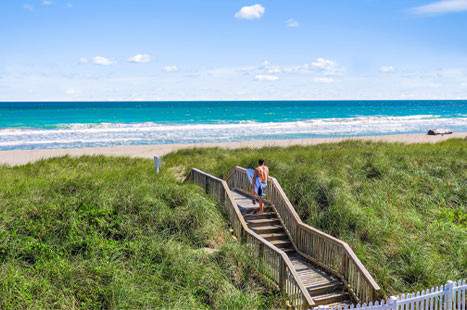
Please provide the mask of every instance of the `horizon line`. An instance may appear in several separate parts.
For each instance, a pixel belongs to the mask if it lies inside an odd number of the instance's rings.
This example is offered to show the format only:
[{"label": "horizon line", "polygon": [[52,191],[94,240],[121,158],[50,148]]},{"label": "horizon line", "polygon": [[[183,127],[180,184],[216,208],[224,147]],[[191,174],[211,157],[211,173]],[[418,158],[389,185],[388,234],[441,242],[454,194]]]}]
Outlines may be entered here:
[{"label": "horizon line", "polygon": [[16,100],[4,101],[0,100],[0,103],[91,103],[96,102],[103,103],[107,102],[112,103],[120,102],[125,103],[136,102],[214,102],[218,101],[223,102],[268,102],[301,102],[312,101],[316,102],[323,101],[333,101],[337,102],[342,101],[467,101],[467,98],[463,99],[191,99],[169,100],[156,100],[158,99],[150,100]]}]

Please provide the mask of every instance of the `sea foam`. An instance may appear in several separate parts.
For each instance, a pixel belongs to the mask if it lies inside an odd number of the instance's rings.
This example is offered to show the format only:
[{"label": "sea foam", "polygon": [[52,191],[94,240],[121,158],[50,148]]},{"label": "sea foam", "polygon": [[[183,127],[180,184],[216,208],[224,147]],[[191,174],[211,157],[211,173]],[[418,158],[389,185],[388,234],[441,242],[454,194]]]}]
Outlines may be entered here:
[{"label": "sea foam", "polygon": [[62,124],[50,129],[22,128],[8,128],[0,129],[0,150],[15,149],[58,148],[136,144],[162,144],[185,143],[222,142],[248,140],[256,140],[325,137],[336,137],[391,134],[408,133],[423,133],[432,128],[448,128],[454,131],[467,131],[467,119],[464,114],[454,118],[447,118],[436,115],[415,115],[413,116],[363,116],[347,118],[323,118],[286,122],[262,122],[248,121],[194,124],[169,124],[148,122],[136,123],[108,123]]}]

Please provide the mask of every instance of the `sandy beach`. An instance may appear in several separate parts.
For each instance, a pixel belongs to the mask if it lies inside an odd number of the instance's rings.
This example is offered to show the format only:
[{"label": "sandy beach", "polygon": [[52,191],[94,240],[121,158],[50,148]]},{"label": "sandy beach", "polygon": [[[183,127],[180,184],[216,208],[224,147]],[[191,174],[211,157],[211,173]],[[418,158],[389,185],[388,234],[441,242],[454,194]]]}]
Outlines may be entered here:
[{"label": "sandy beach", "polygon": [[352,140],[388,142],[411,143],[434,143],[453,138],[467,138],[467,132],[463,132],[440,136],[431,136],[424,134],[409,134],[359,137],[345,138],[322,138],[281,140],[253,141],[222,143],[190,144],[172,144],[150,145],[137,145],[106,147],[54,149],[20,150],[4,151],[0,151],[0,164],[13,166],[25,164],[43,159],[68,155],[71,156],[94,155],[119,156],[125,156],[143,158],[152,158],[156,155],[161,156],[181,149],[192,148],[199,148],[218,147],[230,149],[247,148],[257,148],[271,146],[284,147],[296,145],[313,145],[323,143],[333,143]]}]

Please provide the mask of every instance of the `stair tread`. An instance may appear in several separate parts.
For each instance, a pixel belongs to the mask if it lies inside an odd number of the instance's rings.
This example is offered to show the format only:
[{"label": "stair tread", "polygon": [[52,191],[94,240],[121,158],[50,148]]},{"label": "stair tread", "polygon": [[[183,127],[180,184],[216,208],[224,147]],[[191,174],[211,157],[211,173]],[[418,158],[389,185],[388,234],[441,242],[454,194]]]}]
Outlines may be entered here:
[{"label": "stair tread", "polygon": [[284,228],[280,225],[269,225],[265,226],[261,226],[253,227],[250,229],[256,230],[260,230],[277,229],[282,229]]},{"label": "stair tread", "polygon": [[287,239],[288,240],[283,240],[280,239],[276,240],[271,240],[270,242],[275,245],[277,246],[278,245],[290,244],[291,246],[291,241]]},{"label": "stair tread", "polygon": [[327,284],[315,286],[305,286],[311,297],[319,296],[328,293],[334,292],[343,291],[343,286],[339,283],[327,283]]},{"label": "stair tread", "polygon": [[237,205],[241,208],[242,212],[245,216],[259,215],[267,213],[273,213],[275,214],[273,209],[271,207],[265,206],[264,208],[264,212],[262,213],[257,213],[259,209],[259,207],[260,206],[251,204],[249,205],[241,204],[237,202]]},{"label": "stair tread", "polygon": [[300,277],[305,287],[309,287],[310,288],[314,286],[319,286],[328,284],[333,282],[323,279],[319,279],[307,277]]},{"label": "stair tread", "polygon": [[251,224],[255,224],[272,223],[280,223],[280,220],[277,218],[267,218],[265,219],[247,219],[247,223]]},{"label": "stair tread", "polygon": [[338,308],[343,306],[352,305],[353,303],[350,299],[346,299],[346,300],[341,301],[329,304],[326,305],[331,308],[331,307],[334,308]]},{"label": "stair tread", "polygon": [[333,282],[334,279],[330,279],[323,276],[317,273],[313,270],[308,268],[309,269],[306,269],[296,270],[298,274],[302,276],[306,276],[313,279],[320,280],[324,281]]},{"label": "stair tread", "polygon": [[316,281],[314,282],[310,282],[309,285],[305,285],[306,288],[310,291],[320,290],[324,288],[338,287],[342,287],[343,285],[343,283],[339,281]]},{"label": "stair tread", "polygon": [[270,216],[272,218],[276,217],[277,219],[277,216],[275,212],[265,212],[261,213],[251,213],[245,214],[245,218],[252,219],[256,218],[257,217],[265,217]]},{"label": "stair tread", "polygon": [[263,234],[259,234],[264,238],[266,239],[271,238],[280,237],[287,238],[288,240],[288,235],[285,233],[265,233]]},{"label": "stair tread", "polygon": [[339,291],[327,293],[325,294],[315,296],[312,298],[316,301],[321,301],[334,298],[341,297],[347,297],[348,293],[342,290],[339,290]]}]

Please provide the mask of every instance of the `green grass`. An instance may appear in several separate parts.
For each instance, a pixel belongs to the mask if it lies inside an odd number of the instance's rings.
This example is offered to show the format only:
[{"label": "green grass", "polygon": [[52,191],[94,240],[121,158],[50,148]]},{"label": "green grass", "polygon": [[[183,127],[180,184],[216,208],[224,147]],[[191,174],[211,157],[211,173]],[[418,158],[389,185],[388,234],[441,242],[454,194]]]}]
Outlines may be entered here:
[{"label": "green grass", "polygon": [[[0,167],[0,309],[68,309],[77,308],[88,309],[193,308],[239,309],[244,308],[269,308],[282,304],[284,299],[254,271],[254,264],[245,251],[230,235],[226,222],[213,202],[202,194],[197,186],[179,183],[168,170],[155,177],[151,161],[120,158],[88,157],[73,159],[65,157],[14,168]],[[214,254],[206,253],[205,248],[218,249]]]},{"label": "green grass", "polygon": [[[212,201],[195,186],[177,181],[176,176],[184,175],[193,166],[224,177],[234,165],[253,166],[258,158],[265,158],[273,175],[278,179],[304,221],[348,242],[387,294],[417,290],[467,276],[467,140],[452,140],[438,144],[415,145],[351,142],[303,147],[232,150],[204,149],[184,150],[164,157],[162,173],[155,177],[151,160],[100,157],[60,158],[12,168],[0,167],[0,309],[51,308],[61,309],[80,308],[215,308],[219,309],[270,308],[284,306],[284,300],[268,282],[255,272],[253,261],[229,233],[228,224]],[[206,253],[205,248],[218,249],[214,254]]]},{"label": "green grass", "polygon": [[436,144],[416,144],[412,145],[356,142],[348,142],[304,147],[276,148],[266,148],[258,150],[238,150],[206,149],[184,150],[168,155],[164,160],[166,168],[173,167],[187,171],[193,166],[210,172],[218,176],[225,176],[234,165],[249,167],[254,166],[258,158],[265,158],[272,174],[277,178],[301,217],[306,222],[348,242],[387,294],[414,291],[445,283],[448,279],[455,280],[467,277],[467,140],[456,139]]}]

